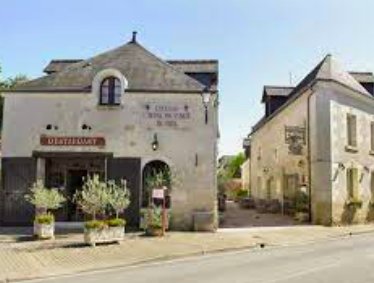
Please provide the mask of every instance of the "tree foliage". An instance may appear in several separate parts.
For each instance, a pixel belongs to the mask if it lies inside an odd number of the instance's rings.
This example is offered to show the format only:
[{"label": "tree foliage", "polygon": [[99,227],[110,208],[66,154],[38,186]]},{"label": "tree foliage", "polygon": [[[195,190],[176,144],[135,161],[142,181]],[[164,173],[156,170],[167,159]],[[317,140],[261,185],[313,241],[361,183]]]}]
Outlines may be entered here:
[{"label": "tree foliage", "polygon": [[52,210],[57,209],[61,207],[62,203],[66,201],[65,197],[55,188],[49,189],[45,187],[42,180],[37,180],[30,189],[31,194],[26,194],[25,199],[32,204],[38,209]]},{"label": "tree foliage", "polygon": [[120,213],[123,211],[129,206],[130,202],[130,192],[127,187],[127,182],[124,180],[121,181],[121,185],[117,185],[113,180],[107,182],[107,185],[109,193],[109,203],[110,207],[114,210],[116,217],[117,218],[118,218]]},{"label": "tree foliage", "polygon": [[74,197],[75,201],[86,214],[92,215],[94,221],[99,214],[104,217],[109,214],[110,214],[114,211],[117,218],[122,211],[127,208],[130,203],[130,193],[127,187],[125,180],[121,180],[121,185],[117,185],[114,180],[110,180],[106,182],[100,180],[99,175],[95,174],[93,177],[87,176],[83,186],[82,190],[77,192]]},{"label": "tree foliage", "polygon": [[245,157],[244,153],[241,152],[231,158],[230,159],[225,166],[221,169],[220,174],[223,179],[241,178],[241,166],[245,161]]}]

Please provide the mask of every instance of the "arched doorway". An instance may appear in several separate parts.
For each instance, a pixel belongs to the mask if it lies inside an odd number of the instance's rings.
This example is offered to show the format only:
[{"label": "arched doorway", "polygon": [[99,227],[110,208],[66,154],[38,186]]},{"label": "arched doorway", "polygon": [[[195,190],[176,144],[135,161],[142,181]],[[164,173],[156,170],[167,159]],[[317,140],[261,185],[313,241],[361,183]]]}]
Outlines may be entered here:
[{"label": "arched doorway", "polygon": [[[152,184],[156,181],[153,179],[159,179],[155,182],[159,184],[166,187],[165,196],[166,207],[170,209],[171,201],[170,197],[171,187],[171,171],[169,165],[163,161],[159,160],[156,160],[149,162],[145,165],[143,169],[142,180],[141,205],[142,208],[148,207],[150,203],[151,199],[152,189]],[[153,200],[157,206],[159,204],[157,200]]]}]

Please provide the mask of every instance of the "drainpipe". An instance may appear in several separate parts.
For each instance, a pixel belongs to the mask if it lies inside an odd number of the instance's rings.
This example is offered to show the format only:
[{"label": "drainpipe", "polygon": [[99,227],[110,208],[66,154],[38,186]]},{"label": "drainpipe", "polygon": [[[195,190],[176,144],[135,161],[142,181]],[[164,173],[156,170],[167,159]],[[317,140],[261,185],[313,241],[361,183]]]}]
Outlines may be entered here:
[{"label": "drainpipe", "polygon": [[308,146],[307,160],[308,168],[308,181],[309,185],[308,186],[309,202],[308,207],[309,205],[309,222],[312,222],[312,184],[311,155],[311,145],[310,126],[311,126],[310,119],[310,100],[314,91],[313,89],[314,83],[310,88],[311,91],[308,96],[307,103],[307,126]]}]

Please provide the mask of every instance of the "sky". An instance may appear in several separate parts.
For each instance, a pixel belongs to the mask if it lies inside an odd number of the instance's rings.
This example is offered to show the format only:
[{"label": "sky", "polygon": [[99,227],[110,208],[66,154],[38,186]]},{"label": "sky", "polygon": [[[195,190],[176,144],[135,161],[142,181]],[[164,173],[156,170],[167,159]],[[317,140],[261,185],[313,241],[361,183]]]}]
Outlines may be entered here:
[{"label": "sky", "polygon": [[133,30],[138,31],[138,41],[149,50],[164,59],[219,59],[220,127],[219,155],[236,153],[242,151],[242,140],[264,113],[261,97],[264,85],[283,85],[296,84],[327,54],[332,54],[348,71],[374,71],[374,1],[370,0],[217,0],[108,0],[104,1],[68,0],[52,1],[48,0],[0,0],[0,62],[3,78],[23,74],[33,78],[41,76],[43,69],[51,59],[86,58],[129,42]]}]

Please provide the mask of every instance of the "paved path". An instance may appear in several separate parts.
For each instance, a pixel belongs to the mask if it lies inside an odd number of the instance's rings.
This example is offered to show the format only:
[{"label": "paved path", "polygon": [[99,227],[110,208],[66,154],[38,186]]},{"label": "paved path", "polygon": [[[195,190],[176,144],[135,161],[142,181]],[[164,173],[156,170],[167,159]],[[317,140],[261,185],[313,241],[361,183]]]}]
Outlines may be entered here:
[{"label": "paved path", "polygon": [[93,248],[83,245],[83,234],[75,234],[59,235],[56,240],[46,241],[23,241],[28,238],[19,239],[11,235],[10,230],[8,235],[0,235],[0,280],[15,280],[80,273],[80,272],[135,265],[147,262],[152,262],[197,255],[204,255],[224,251],[254,248],[263,244],[267,246],[291,246],[322,241],[335,238],[344,238],[351,232],[355,234],[364,233],[374,233],[374,225],[361,225],[360,226],[331,228],[319,226],[307,226],[252,228],[232,229],[221,229],[216,233],[169,232],[165,238],[142,237],[136,234],[129,234],[120,244],[102,245]]},{"label": "paved path", "polygon": [[291,226],[296,224],[292,217],[279,214],[272,214],[268,213],[264,214],[257,213],[255,209],[244,209],[240,208],[238,204],[232,201],[226,201],[226,210],[223,215],[223,221],[220,225],[220,227],[225,228],[251,227],[268,227],[275,226],[273,227],[286,226]]},{"label": "paved path", "polygon": [[229,282],[238,283],[244,282],[259,283],[307,283],[316,282],[321,283],[325,282],[354,283],[363,283],[374,282],[374,235],[362,235],[340,240],[334,240],[312,245],[282,248],[272,248],[260,250],[254,250],[191,258],[174,262],[167,262],[131,268],[119,269],[108,271],[47,280],[41,282],[60,283],[71,282],[88,283],[103,282],[120,283],[124,282],[141,283],[146,282],[161,283],[172,283],[176,282],[185,283],[211,282],[218,283],[225,283]]}]

